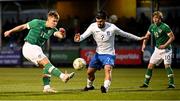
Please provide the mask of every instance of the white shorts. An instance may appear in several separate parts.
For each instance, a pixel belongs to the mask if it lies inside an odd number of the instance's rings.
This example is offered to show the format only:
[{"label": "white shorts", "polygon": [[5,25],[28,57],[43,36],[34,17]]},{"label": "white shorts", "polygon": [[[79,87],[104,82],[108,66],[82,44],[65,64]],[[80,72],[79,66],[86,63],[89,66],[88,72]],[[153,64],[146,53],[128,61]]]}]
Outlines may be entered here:
[{"label": "white shorts", "polygon": [[25,42],[22,49],[23,56],[28,60],[35,64],[37,67],[38,65],[38,61],[42,60],[42,59],[46,58],[46,56],[43,52],[41,47],[37,45],[33,45],[27,42]]},{"label": "white shorts", "polygon": [[171,64],[172,60],[172,49],[159,49],[155,47],[155,49],[150,59],[150,63],[158,65],[163,61],[164,61],[164,64]]}]

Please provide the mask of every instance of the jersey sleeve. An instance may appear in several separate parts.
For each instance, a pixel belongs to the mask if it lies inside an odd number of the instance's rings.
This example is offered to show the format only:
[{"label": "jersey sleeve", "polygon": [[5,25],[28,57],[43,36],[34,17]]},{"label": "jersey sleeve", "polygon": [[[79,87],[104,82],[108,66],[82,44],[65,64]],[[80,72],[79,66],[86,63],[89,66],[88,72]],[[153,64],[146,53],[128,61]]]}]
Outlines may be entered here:
[{"label": "jersey sleeve", "polygon": [[40,20],[37,19],[35,19],[27,23],[28,29],[30,29],[34,27],[39,23],[36,23]]},{"label": "jersey sleeve", "polygon": [[164,29],[165,33],[170,33],[172,31],[168,25],[166,24],[165,23],[165,28]]},{"label": "jersey sleeve", "polygon": [[80,41],[82,41],[88,37],[93,33],[92,31],[93,27],[92,23],[80,37]]},{"label": "jersey sleeve", "polygon": [[123,37],[130,38],[128,39],[140,40],[140,37],[134,35],[130,33],[124,31],[117,27],[118,26],[112,25],[114,30],[115,30],[116,35],[119,35]]}]

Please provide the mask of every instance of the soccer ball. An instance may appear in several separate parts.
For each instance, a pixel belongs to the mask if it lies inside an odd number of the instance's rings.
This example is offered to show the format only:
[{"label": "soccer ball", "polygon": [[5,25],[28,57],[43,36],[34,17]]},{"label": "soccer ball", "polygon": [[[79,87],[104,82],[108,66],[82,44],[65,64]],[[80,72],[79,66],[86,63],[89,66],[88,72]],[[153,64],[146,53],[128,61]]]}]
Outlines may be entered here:
[{"label": "soccer ball", "polygon": [[76,58],[73,62],[73,66],[75,70],[80,70],[86,67],[86,61],[82,58]]}]

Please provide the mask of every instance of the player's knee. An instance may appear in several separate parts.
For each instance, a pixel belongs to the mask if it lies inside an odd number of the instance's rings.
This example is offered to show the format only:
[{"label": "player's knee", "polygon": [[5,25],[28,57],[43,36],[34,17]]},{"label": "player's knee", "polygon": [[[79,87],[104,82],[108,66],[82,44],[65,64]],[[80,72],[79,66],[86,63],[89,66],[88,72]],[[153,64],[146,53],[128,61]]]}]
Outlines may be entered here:
[{"label": "player's knee", "polygon": [[94,75],[94,72],[90,71],[87,71],[87,75],[92,76]]},{"label": "player's knee", "polygon": [[111,72],[112,68],[112,66],[110,65],[106,65],[104,68],[106,72]]},{"label": "player's knee", "polygon": [[47,78],[45,77],[51,77],[51,75],[49,74],[43,74],[42,77],[45,78],[43,77]]},{"label": "player's knee", "polygon": [[37,66],[40,68],[44,68],[44,66],[40,64]]},{"label": "player's knee", "polygon": [[170,64],[165,64],[165,68],[167,68],[171,66]]},{"label": "player's knee", "polygon": [[154,68],[154,64],[150,63],[148,66],[148,69],[153,69]]}]

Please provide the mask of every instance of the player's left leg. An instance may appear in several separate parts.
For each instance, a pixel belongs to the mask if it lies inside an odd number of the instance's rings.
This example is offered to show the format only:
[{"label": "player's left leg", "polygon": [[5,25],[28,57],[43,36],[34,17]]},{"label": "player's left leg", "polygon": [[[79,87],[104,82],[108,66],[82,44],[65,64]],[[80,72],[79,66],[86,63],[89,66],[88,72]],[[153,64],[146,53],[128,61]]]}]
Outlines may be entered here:
[{"label": "player's left leg", "polygon": [[172,69],[171,66],[166,64],[165,67],[167,73],[168,79],[168,88],[175,88],[174,81],[174,74]]},{"label": "player's left leg", "polygon": [[100,60],[104,66],[105,74],[104,83],[105,84],[101,86],[101,92],[103,93],[107,93],[111,84],[112,74],[111,76],[112,69],[114,65],[115,61],[115,55],[103,54],[99,56]]},{"label": "player's left leg", "polygon": [[108,92],[109,88],[111,84],[111,80],[112,76],[111,74],[112,70],[112,66],[110,65],[105,65],[104,69],[105,71],[105,77],[104,84],[105,85],[101,86],[101,92],[104,93]]},{"label": "player's left leg", "polygon": [[164,58],[164,63],[168,78],[168,88],[175,88],[174,81],[174,75],[173,71],[171,67],[172,57],[172,50],[166,49],[166,52],[163,54],[164,56],[163,60]]},{"label": "player's left leg", "polygon": [[[44,89],[43,87],[43,92],[46,93],[57,93],[57,91],[52,89],[50,85],[50,83],[51,79],[50,81],[51,77],[50,72],[49,74],[47,70],[46,72],[44,68],[43,70],[43,78],[42,76],[43,83]],[[43,66],[41,65],[38,66],[41,68],[43,68]]]}]

